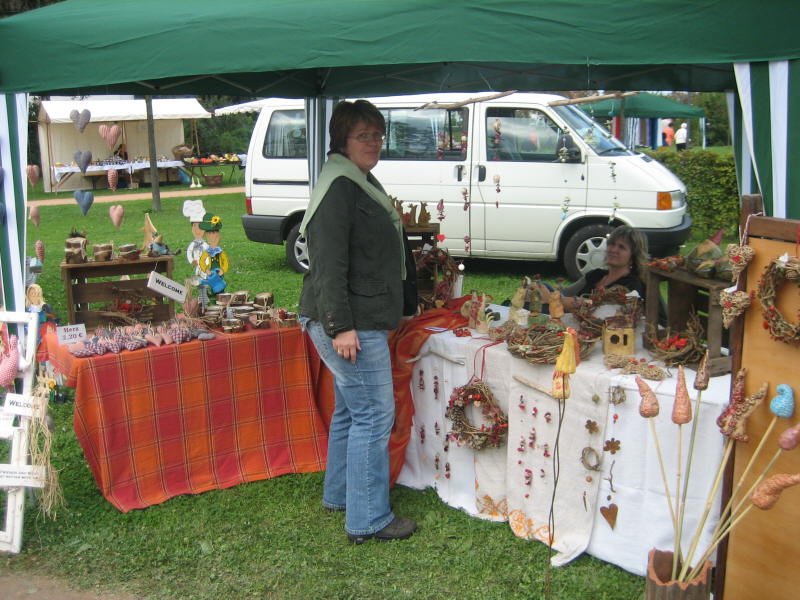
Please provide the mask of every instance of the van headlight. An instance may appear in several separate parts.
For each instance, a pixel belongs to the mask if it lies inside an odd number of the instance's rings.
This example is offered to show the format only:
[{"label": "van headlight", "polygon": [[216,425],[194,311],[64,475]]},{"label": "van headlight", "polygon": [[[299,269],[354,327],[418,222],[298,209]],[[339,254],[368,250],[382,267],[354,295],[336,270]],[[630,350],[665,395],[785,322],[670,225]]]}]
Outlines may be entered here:
[{"label": "van headlight", "polygon": [[685,205],[685,193],[679,190],[678,191],[666,192],[657,192],[657,210],[672,210],[680,208]]}]

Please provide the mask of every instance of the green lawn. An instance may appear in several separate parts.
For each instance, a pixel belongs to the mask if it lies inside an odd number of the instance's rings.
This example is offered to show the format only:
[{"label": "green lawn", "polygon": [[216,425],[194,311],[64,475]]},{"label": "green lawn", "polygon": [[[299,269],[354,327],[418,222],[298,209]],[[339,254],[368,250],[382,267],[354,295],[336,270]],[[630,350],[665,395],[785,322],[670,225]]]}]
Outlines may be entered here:
[{"label": "green lawn", "polygon": [[[53,406],[55,425],[53,463],[59,471],[67,504],[55,522],[39,516],[31,505],[27,510],[22,554],[0,558],[0,571],[28,571],[66,578],[81,587],[131,591],[137,598],[174,599],[423,599],[458,598],[465,600],[541,598],[547,578],[553,598],[573,600],[614,600],[643,598],[643,579],[585,555],[564,567],[550,571],[546,545],[516,539],[508,525],[478,520],[445,505],[432,490],[417,491],[397,486],[391,498],[399,513],[417,519],[421,531],[407,542],[353,546],[346,542],[341,515],[320,508],[322,474],[291,475],[198,495],[174,498],[160,505],[122,515],[99,495],[72,429],[70,404]],[[229,290],[274,291],[278,305],[295,308],[302,278],[287,267],[283,248],[246,241],[240,222],[244,206],[242,193],[204,197],[205,208],[223,217],[222,245],[230,257]],[[41,227],[29,226],[29,252],[37,238],[43,240],[48,250],[40,283],[57,314],[65,315],[64,294],[59,269],[64,239],[73,227],[86,231],[91,242],[141,243],[144,214],[150,201],[125,201],[125,218],[119,231],[110,223],[107,204],[96,204],[85,217],[75,204],[41,207]],[[523,276],[539,272],[548,280],[561,276],[553,263],[467,260],[465,290],[475,288],[491,294],[497,303],[511,296]],[[172,248],[184,248],[192,238],[188,221],[181,213],[183,199],[162,198],[162,211],[150,216]],[[174,277],[179,281],[190,275],[190,267],[182,255],[177,257]]]}]

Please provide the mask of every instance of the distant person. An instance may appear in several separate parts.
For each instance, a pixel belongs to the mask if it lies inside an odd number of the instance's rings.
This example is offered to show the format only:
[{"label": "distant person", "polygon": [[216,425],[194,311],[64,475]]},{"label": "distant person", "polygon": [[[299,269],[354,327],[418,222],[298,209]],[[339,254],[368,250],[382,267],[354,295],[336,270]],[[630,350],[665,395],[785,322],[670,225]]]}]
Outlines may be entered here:
[{"label": "distant person", "polygon": [[120,158],[125,161],[128,161],[128,154],[126,144],[122,143],[117,149],[114,154],[114,156]]},{"label": "distant person", "polygon": [[686,122],[683,122],[675,135],[675,141],[677,150],[680,151],[686,150],[687,146],[688,136],[688,127]]},{"label": "distant person", "polygon": [[662,130],[662,141],[663,145],[668,146],[672,146],[674,140],[675,134],[672,121],[667,121],[665,125]]}]

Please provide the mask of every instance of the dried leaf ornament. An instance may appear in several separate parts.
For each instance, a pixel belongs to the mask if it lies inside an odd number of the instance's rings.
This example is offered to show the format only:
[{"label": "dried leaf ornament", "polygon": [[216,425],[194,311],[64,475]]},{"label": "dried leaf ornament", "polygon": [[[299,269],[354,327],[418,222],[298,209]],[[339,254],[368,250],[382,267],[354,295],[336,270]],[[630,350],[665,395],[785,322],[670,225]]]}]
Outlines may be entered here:
[{"label": "dried leaf ornament", "polygon": [[580,359],[576,347],[578,346],[577,339],[577,332],[571,328],[567,328],[563,335],[564,340],[561,353],[556,361],[555,368],[553,375],[553,387],[550,393],[555,399],[565,399],[570,397],[569,375],[575,372]]},{"label": "dried leaf ornament", "polygon": [[770,403],[770,410],[775,416],[787,419],[793,417],[795,405],[793,390],[788,384],[779,384],[776,388],[777,395],[773,397]]},{"label": "dried leaf ornament", "polygon": [[719,301],[722,308],[722,318],[724,327],[728,329],[735,319],[740,315],[750,306],[752,299],[751,295],[744,291],[740,291],[729,292],[723,289],[720,293]]},{"label": "dried leaf ornament", "polygon": [[751,247],[746,245],[728,244],[726,251],[728,257],[732,268],[732,280],[736,281],[742,271],[746,269],[748,265],[755,255],[755,250]]},{"label": "dried leaf ornament", "polygon": [[671,418],[673,423],[680,425],[685,424],[691,421],[692,415],[691,401],[689,395],[686,384],[684,368],[681,364],[678,369],[677,382],[673,409]]},{"label": "dried leaf ornament", "polygon": [[659,404],[655,394],[647,383],[642,378],[637,375],[635,380],[639,389],[639,393],[641,397],[641,401],[639,407],[639,412],[642,417],[647,418],[651,418],[657,416],[659,413]]},{"label": "dried leaf ornament", "polygon": [[751,497],[752,503],[757,507],[763,510],[771,509],[778,501],[783,490],[800,483],[800,473],[796,474],[777,474],[765,480],[758,485]]},{"label": "dried leaf ornament", "polygon": [[746,431],[746,424],[749,417],[766,397],[768,384],[764,383],[756,393],[748,397],[744,397],[744,380],[747,369],[741,368],[734,381],[731,401],[716,421],[722,434],[735,440],[746,443],[750,441]]},{"label": "dried leaf ornament", "polygon": [[796,448],[800,443],[800,422],[786,430],[779,436],[778,443],[781,449],[785,451],[790,451]]},{"label": "dried leaf ornament", "polygon": [[707,349],[697,370],[694,382],[694,389],[700,391],[706,390],[708,386],[710,378],[709,359],[709,353]]}]

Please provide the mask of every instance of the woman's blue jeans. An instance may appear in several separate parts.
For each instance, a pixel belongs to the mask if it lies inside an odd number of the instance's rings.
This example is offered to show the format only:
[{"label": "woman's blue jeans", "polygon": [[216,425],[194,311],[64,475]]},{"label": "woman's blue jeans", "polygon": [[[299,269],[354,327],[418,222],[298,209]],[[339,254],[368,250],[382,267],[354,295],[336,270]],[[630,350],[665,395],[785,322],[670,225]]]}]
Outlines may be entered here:
[{"label": "woman's blue jeans", "polygon": [[332,339],[325,332],[320,322],[301,317],[302,322],[323,361],[334,376],[335,392],[335,408],[329,431],[327,462],[323,494],[323,505],[332,509],[345,509],[345,531],[351,534],[372,534],[382,529],[394,519],[389,500],[389,460],[388,443],[394,420],[394,398],[391,363],[386,330],[357,331],[361,347],[355,364],[339,356],[333,348]]}]

